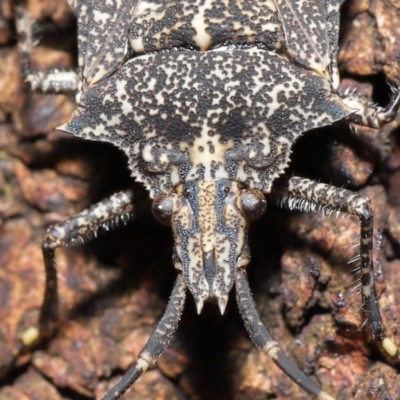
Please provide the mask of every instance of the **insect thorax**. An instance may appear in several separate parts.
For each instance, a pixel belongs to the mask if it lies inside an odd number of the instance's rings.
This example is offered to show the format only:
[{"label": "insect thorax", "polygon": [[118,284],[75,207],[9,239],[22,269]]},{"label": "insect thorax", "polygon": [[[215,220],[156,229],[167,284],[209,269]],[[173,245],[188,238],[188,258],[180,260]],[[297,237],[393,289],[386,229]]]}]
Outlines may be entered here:
[{"label": "insect thorax", "polygon": [[331,95],[331,84],[322,76],[288,61],[282,46],[283,31],[273,2],[187,1],[139,1],[128,34],[128,44],[132,57],[111,74],[85,90],[74,116],[64,128],[74,134],[88,139],[112,142],[128,155],[133,176],[147,186],[152,196],[171,192],[178,184],[193,180],[229,179],[244,183],[247,187],[269,192],[273,181],[287,166],[291,147],[298,136],[310,129],[329,124],[346,116],[337,98]]},{"label": "insect thorax", "polygon": [[249,187],[269,191],[274,178],[280,174],[287,165],[291,146],[301,133],[317,126],[322,126],[345,116],[341,108],[325,97],[329,87],[326,81],[281,59],[278,55],[257,49],[201,52],[175,52],[151,54],[132,59],[113,75],[88,90],[83,97],[80,105],[66,129],[72,133],[88,139],[108,141],[123,149],[128,156],[133,175],[147,185],[152,195],[170,192],[178,184],[189,180],[227,178],[245,183]]}]

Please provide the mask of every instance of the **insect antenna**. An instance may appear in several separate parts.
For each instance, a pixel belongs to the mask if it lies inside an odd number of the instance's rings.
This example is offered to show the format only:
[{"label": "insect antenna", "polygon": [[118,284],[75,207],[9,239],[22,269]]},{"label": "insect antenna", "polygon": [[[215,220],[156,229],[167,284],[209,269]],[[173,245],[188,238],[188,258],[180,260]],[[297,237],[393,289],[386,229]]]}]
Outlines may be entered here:
[{"label": "insect antenna", "polygon": [[186,294],[186,288],[183,280],[182,275],[178,275],[166,309],[164,313],[143,349],[140,353],[136,361],[128,370],[117,384],[111,389],[107,393],[101,400],[116,400],[121,398],[124,394],[133,384],[160,356],[170,341],[180,321],[184,306]]},{"label": "insect antenna", "polygon": [[296,365],[292,364],[279,347],[269,330],[262,321],[255,306],[250,290],[245,269],[241,269],[237,271],[236,284],[236,290],[238,306],[247,331],[251,339],[257,348],[270,357],[281,370],[295,382],[318,400],[334,400],[334,398],[324,391],[310,378],[301,371]]}]

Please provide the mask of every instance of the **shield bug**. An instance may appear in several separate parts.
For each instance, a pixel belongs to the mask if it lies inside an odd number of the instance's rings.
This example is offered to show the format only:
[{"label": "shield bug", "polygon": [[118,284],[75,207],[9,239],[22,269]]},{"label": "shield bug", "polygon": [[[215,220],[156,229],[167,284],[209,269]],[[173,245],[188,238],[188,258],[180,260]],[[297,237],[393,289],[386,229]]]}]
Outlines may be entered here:
[{"label": "shield bug", "polygon": [[[377,107],[356,94],[340,94],[337,61],[340,0],[295,2],[287,0],[235,2],[229,1],[106,0],[90,1],[69,0],[78,21],[78,53],[79,71],[26,76],[34,90],[57,93],[76,91],[77,109],[61,129],[83,139],[113,143],[127,155],[132,176],[145,185],[153,199],[152,213],[159,222],[172,227],[175,245],[173,261],[178,275],[166,311],[136,361],[117,384],[104,396],[105,400],[118,399],[163,352],[177,327],[183,310],[186,292],[191,292],[199,314],[206,301],[215,301],[223,315],[230,291],[234,288],[241,316],[253,343],[267,355],[291,378],[316,399],[334,399],[288,360],[256,311],[245,272],[250,260],[248,241],[248,225],[263,215],[275,181],[289,165],[291,148],[299,137],[309,131],[343,120],[360,125],[377,128],[393,120],[400,106],[400,95],[395,96],[386,108]],[[372,261],[373,214],[367,198],[347,190],[295,176],[288,180],[274,198],[282,206],[303,211],[339,212],[357,216],[360,222],[360,277],[365,327],[369,338],[389,361],[397,362],[399,350],[383,329],[374,287]],[[58,317],[55,250],[82,242],[103,225],[131,219],[133,208],[133,194],[131,190],[118,193],[60,224],[49,227],[43,243],[46,278],[46,291],[40,319],[40,337],[50,336]],[[27,26],[21,18],[19,31],[26,31],[21,46],[22,54],[26,57],[32,44]]]}]

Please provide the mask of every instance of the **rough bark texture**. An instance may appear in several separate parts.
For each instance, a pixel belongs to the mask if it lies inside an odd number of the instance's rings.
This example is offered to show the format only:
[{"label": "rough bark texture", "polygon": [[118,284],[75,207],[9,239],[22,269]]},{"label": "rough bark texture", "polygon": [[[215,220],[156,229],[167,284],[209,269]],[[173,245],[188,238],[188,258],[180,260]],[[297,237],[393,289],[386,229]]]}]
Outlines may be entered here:
[{"label": "rough bark texture", "polygon": [[[61,321],[54,338],[29,351],[21,347],[21,334],[36,324],[43,296],[44,270],[40,247],[46,225],[58,222],[116,191],[134,185],[129,177],[124,156],[111,146],[77,140],[53,129],[67,119],[74,107],[73,97],[32,94],[21,82],[12,0],[1,0],[0,8],[0,399],[98,399],[135,359],[162,313],[175,277],[172,265],[172,236],[168,229],[157,224],[149,215],[74,250],[57,250],[57,263],[59,272]],[[361,331],[360,298],[357,290],[352,291],[352,266],[347,263],[357,252],[358,220],[284,211],[271,207],[251,231],[252,264],[249,268],[250,283],[261,315],[287,353],[305,372],[315,376],[326,390],[342,399],[400,399],[400,380],[396,369],[386,363],[366,341]],[[133,399],[305,399],[310,397],[297,387],[268,359],[254,348],[246,335],[232,295],[226,314],[222,318],[216,305],[207,305],[200,316],[196,315],[193,299],[189,296],[186,309],[174,339],[154,369],[145,374],[124,398]],[[293,173],[352,189],[370,197],[375,214],[375,271],[380,306],[386,328],[400,345],[398,328],[400,315],[400,116],[381,130],[357,128],[357,137],[344,122],[306,135],[295,145],[289,174]],[[386,78],[400,86],[400,2],[396,0],[350,0],[343,5],[340,62],[343,88],[355,88],[381,105],[388,103],[390,91]],[[47,21],[49,25],[32,57],[33,70],[74,66],[76,41],[74,20],[65,2],[60,0],[29,0],[27,5],[37,21]]]}]

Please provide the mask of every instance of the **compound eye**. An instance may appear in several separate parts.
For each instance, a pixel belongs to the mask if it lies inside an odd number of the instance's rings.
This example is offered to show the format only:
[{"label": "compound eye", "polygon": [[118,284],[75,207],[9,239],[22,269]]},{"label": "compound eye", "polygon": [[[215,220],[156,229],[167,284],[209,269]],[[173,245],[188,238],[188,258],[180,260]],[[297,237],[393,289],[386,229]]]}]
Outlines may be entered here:
[{"label": "compound eye", "polygon": [[266,209],[266,201],[264,196],[261,191],[255,190],[247,190],[241,192],[240,197],[240,201],[241,209],[247,221],[251,222],[257,220],[262,216]]},{"label": "compound eye", "polygon": [[167,226],[171,226],[171,222],[174,205],[174,202],[172,196],[166,195],[161,195],[156,197],[153,201],[152,206],[152,213],[156,220],[160,223]]}]

